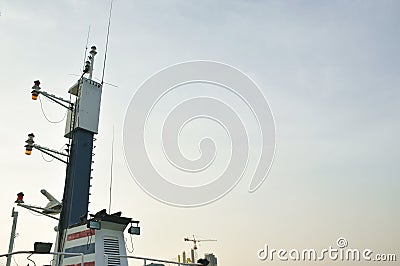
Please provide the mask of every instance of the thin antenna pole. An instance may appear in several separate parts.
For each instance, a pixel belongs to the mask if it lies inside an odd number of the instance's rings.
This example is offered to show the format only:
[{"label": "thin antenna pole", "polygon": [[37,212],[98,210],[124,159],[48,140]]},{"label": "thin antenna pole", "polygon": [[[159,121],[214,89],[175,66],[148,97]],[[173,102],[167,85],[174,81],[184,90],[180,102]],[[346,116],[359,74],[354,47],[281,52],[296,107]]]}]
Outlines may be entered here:
[{"label": "thin antenna pole", "polygon": [[109,37],[110,31],[111,19],[113,4],[113,0],[111,0],[109,14],[108,24],[107,31],[106,44],[105,48],[105,52],[103,66],[102,76],[101,83],[103,86],[104,80],[105,70],[107,54],[108,50]]},{"label": "thin antenna pole", "polygon": [[88,44],[90,33],[90,26],[89,24],[88,30],[86,44],[85,48],[85,52],[83,62],[83,68],[85,67],[87,52],[88,48]]},{"label": "thin antenna pole", "polygon": [[113,170],[114,152],[114,126],[113,124],[112,144],[111,149],[112,147],[111,156],[110,174],[110,179],[109,196],[109,214],[111,214],[111,208],[112,194],[113,176]]}]

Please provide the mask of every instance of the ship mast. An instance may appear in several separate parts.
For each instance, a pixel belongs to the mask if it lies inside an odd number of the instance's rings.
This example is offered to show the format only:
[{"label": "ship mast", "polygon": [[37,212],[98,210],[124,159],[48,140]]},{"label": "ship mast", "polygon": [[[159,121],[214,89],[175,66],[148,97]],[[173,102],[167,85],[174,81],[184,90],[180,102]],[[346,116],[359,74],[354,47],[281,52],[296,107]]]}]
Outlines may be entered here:
[{"label": "ship mast", "polygon": [[[102,88],[102,84],[96,82],[92,79],[94,58],[97,53],[95,45],[92,47],[82,75],[78,82],[70,88],[68,92],[72,95],[76,97],[76,101],[73,105],[73,109],[69,111],[65,133],[65,137],[70,138],[70,147],[69,160],[67,164],[66,175],[63,199],[63,204],[58,228],[59,230],[59,243],[62,243],[64,237],[62,232],[70,226],[83,221],[87,219],[89,199],[90,182],[91,178],[94,134],[98,133],[98,127],[100,107]],[[62,250],[62,245],[58,245],[58,251]],[[83,76],[87,73],[89,74],[89,79]]]}]

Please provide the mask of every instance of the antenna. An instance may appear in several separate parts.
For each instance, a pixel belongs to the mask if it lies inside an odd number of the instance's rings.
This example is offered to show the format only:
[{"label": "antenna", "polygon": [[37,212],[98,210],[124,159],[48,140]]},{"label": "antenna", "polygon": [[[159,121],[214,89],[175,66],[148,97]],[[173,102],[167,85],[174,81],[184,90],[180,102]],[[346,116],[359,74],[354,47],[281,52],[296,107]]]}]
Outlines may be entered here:
[{"label": "antenna", "polygon": [[111,209],[112,193],[113,175],[113,171],[114,153],[114,127],[113,125],[112,143],[111,150],[112,148],[111,154],[110,171],[110,178],[109,195],[109,214],[111,214]]},{"label": "antenna", "polygon": [[102,76],[101,81],[102,86],[104,82],[105,69],[107,56],[108,49],[109,37],[110,32],[111,18],[111,17],[113,5],[113,0],[111,0],[110,5],[109,16],[108,21],[107,34],[106,41],[105,52],[103,66]]},{"label": "antenna", "polygon": [[85,52],[83,62],[83,67],[85,67],[86,57],[87,56],[88,44],[90,33],[90,26],[89,24],[88,30],[86,42],[85,48]]},{"label": "antenna", "polygon": [[43,213],[48,214],[57,214],[61,212],[62,205],[60,201],[59,201],[52,195],[44,189],[43,188],[40,192],[49,200],[48,204],[45,207],[43,211]]}]

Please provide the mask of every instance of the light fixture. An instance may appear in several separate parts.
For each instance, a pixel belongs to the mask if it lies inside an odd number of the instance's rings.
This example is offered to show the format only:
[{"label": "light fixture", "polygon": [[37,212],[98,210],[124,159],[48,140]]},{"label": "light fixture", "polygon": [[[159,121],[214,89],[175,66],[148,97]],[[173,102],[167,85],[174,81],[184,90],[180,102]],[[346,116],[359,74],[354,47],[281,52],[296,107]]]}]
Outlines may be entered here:
[{"label": "light fixture", "polygon": [[33,138],[35,137],[33,133],[30,133],[28,136],[28,140],[24,141],[27,143],[24,147],[26,148],[25,153],[27,155],[31,155],[32,150],[34,142]]},{"label": "light fixture", "polygon": [[32,96],[32,100],[37,100],[37,99],[39,95],[39,90],[41,89],[39,85],[40,85],[40,81],[39,80],[35,80],[37,81],[34,81],[34,86],[32,88],[32,93],[31,91]]},{"label": "light fixture", "polygon": [[17,201],[16,199],[15,203],[24,203],[23,196],[24,198],[24,193],[23,192],[19,192],[17,195]]},{"label": "light fixture", "polygon": [[128,229],[128,233],[134,235],[140,235],[140,227],[138,226],[139,222],[140,221],[133,221],[131,222],[135,224],[136,225],[131,224],[130,228]]},{"label": "light fixture", "polygon": [[101,230],[101,222],[96,220],[88,220],[87,223],[87,228],[98,230]]},{"label": "light fixture", "polygon": [[34,250],[36,253],[40,253],[45,254],[50,253],[51,247],[52,247],[52,243],[35,242],[34,245]]}]

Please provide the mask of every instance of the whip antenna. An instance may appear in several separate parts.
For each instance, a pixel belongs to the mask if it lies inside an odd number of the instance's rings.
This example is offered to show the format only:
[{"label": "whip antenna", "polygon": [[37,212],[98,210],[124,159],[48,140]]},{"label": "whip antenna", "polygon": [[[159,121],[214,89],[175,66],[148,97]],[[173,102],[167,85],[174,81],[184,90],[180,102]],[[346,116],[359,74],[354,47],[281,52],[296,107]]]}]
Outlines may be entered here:
[{"label": "whip antenna", "polygon": [[86,43],[85,48],[85,52],[83,62],[83,67],[85,67],[86,57],[87,56],[88,44],[90,33],[90,26],[89,24],[88,30]]},{"label": "whip antenna", "polygon": [[110,31],[111,19],[113,4],[113,0],[111,0],[109,14],[108,22],[107,33],[106,41],[105,52],[103,66],[102,76],[101,83],[103,86],[104,82],[104,78],[106,62],[108,49],[109,37]]},{"label": "whip antenna", "polygon": [[112,137],[111,154],[110,172],[110,178],[109,195],[109,214],[111,214],[111,208],[112,194],[113,176],[113,172],[114,154],[114,127],[113,125]]}]

